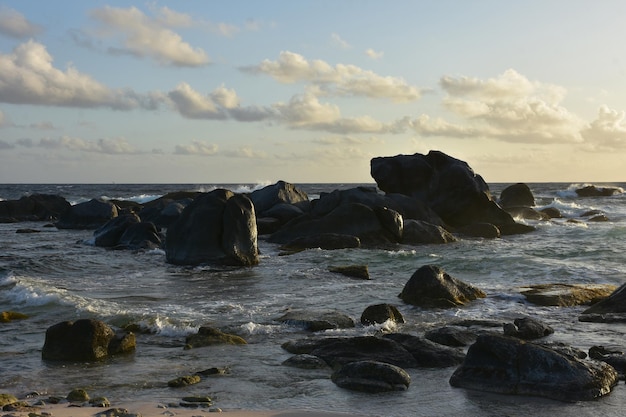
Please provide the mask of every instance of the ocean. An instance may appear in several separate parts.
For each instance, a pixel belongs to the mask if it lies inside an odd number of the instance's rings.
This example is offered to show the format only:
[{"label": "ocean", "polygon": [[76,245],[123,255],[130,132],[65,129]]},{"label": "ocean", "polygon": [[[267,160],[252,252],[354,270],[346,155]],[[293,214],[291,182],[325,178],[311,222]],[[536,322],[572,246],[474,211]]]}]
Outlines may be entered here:
[{"label": "ocean", "polygon": [[[354,413],[365,416],[526,416],[531,415],[572,416],[621,416],[626,405],[626,386],[622,380],[609,396],[590,402],[566,403],[537,398],[475,392],[451,387],[448,381],[455,369],[408,369],[412,381],[408,391],[370,395],[341,389],[330,381],[330,370],[305,370],[281,365],[291,354],[281,348],[282,343],[311,336],[309,331],[275,321],[288,309],[338,309],[358,321],[363,310],[372,304],[389,303],[397,306],[407,323],[356,327],[352,329],[325,331],[323,336],[350,336],[395,331],[422,335],[425,331],[462,319],[509,321],[526,315],[540,320],[556,329],[546,340],[566,343],[586,351],[593,344],[626,348],[626,325],[578,322],[578,317],[585,307],[541,307],[528,303],[520,292],[523,286],[548,283],[623,284],[626,280],[626,193],[605,197],[578,197],[574,191],[585,184],[539,183],[530,185],[539,208],[556,207],[567,217],[581,220],[521,221],[537,227],[532,233],[487,240],[466,238],[446,245],[399,246],[391,249],[308,250],[282,257],[278,246],[260,238],[261,264],[248,268],[183,267],[166,264],[163,250],[135,251],[113,251],[87,244],[94,231],[59,230],[34,222],[0,224],[0,311],[18,311],[30,318],[0,324],[0,391],[20,396],[35,392],[43,396],[65,396],[72,388],[84,388],[93,396],[106,396],[111,402],[136,401],[174,402],[186,395],[209,395],[220,409],[276,410],[281,409],[312,409]],[[41,352],[47,328],[61,321],[95,317],[115,327],[133,323],[139,325],[136,353],[96,363],[58,363],[41,361]],[[146,202],[174,190],[209,191],[223,187],[238,192],[248,192],[268,184],[182,184],[0,185],[0,199],[16,199],[31,193],[59,194],[74,204],[98,197]],[[425,309],[404,304],[397,296],[414,271],[426,264],[439,265],[454,277],[483,289],[488,296],[459,309]],[[184,350],[185,337],[207,324],[243,337],[249,344],[241,346],[214,346]],[[179,389],[167,387],[168,380],[214,367],[229,367],[230,374],[205,378],[198,384]],[[357,280],[328,271],[331,266],[366,264],[372,280]],[[314,198],[326,191],[349,188],[358,184],[295,184]],[[600,210],[610,221],[589,222],[579,216],[589,210]],[[496,197],[507,184],[490,184],[491,191]],[[37,229],[41,233],[17,234],[20,228]],[[624,183],[594,185],[626,188]]]}]

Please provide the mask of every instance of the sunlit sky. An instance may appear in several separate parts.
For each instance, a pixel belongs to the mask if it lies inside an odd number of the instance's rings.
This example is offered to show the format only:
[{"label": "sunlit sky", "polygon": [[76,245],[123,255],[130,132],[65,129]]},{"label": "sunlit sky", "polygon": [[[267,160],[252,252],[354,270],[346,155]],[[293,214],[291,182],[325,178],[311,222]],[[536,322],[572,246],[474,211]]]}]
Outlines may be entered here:
[{"label": "sunlit sky", "polygon": [[244,183],[284,181],[295,183],[326,182],[373,182],[368,168],[371,157],[423,153],[435,148],[466,162],[488,182],[594,182],[625,181],[626,153],[626,2],[622,0],[432,1],[307,0],[291,1],[68,1],[1,0],[0,5],[0,183]]}]

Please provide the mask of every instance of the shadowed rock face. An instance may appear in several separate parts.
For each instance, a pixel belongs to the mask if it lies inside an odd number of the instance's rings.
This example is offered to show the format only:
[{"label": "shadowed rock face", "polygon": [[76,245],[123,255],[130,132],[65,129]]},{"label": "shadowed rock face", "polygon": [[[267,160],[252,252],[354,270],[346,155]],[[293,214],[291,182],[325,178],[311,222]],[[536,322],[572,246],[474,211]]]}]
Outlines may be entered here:
[{"label": "shadowed rock face", "polygon": [[622,313],[626,313],[626,283],[617,288],[608,298],[598,302],[589,308],[584,311],[583,314],[589,314]]},{"label": "shadowed rock face", "polygon": [[584,361],[549,348],[522,341],[518,339],[497,335],[480,335],[468,351],[464,363],[454,372],[449,383],[455,387],[506,394],[540,396],[562,401],[572,401],[591,400],[610,393],[618,378],[617,372],[607,364],[590,361]]},{"label": "shadowed rock face", "polygon": [[479,222],[485,222],[498,225],[515,223],[513,218],[496,204],[492,199],[488,186],[483,179],[472,170],[467,163],[449,156],[439,151],[431,151],[426,155],[419,154],[409,155],[400,155],[392,157],[379,157],[371,160],[371,174],[380,189],[388,193],[398,193],[413,197],[424,202],[433,210],[449,225],[457,227]]},{"label": "shadowed rock face", "polygon": [[347,389],[371,393],[391,391],[403,391],[407,389],[410,384],[410,377],[406,371],[399,367],[386,363],[374,361],[359,361],[346,364],[334,372],[331,377],[332,381],[339,386]]}]

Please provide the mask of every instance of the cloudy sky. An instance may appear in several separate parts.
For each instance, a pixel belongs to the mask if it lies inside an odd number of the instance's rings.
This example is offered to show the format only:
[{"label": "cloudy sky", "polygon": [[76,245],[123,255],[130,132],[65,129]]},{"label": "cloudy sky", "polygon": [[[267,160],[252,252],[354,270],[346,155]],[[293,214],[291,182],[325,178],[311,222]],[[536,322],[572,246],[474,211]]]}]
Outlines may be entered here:
[{"label": "cloudy sky", "polygon": [[626,181],[626,24],[626,1],[536,0],[523,1],[479,0],[396,0],[389,2],[364,0],[170,1],[61,1],[1,0],[0,5],[0,183],[153,182],[188,183],[321,182],[372,182],[368,165],[371,157],[423,153],[435,148],[466,162],[488,182]]}]

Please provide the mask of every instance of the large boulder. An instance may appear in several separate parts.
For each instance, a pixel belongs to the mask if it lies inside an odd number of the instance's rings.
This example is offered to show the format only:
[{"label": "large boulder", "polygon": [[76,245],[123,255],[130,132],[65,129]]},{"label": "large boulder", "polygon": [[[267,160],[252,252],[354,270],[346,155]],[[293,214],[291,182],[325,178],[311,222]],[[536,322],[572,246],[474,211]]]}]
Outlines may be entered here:
[{"label": "large boulder", "polygon": [[391,333],[383,336],[384,338],[393,340],[398,343],[408,351],[415,359],[416,363],[416,367],[427,368],[440,368],[454,366],[460,364],[464,359],[464,353],[459,349],[443,345],[421,337],[409,334],[399,333]]},{"label": "large boulder", "polygon": [[503,330],[505,335],[526,340],[531,340],[545,337],[554,333],[554,329],[551,327],[535,319],[528,317],[514,319],[513,323],[503,323]]},{"label": "large boulder", "polygon": [[131,333],[115,333],[113,329],[103,322],[95,319],[81,319],[74,321],[65,321],[52,326],[47,329],[42,354],[43,360],[64,361],[95,361],[105,359],[110,355],[135,351],[135,336]]},{"label": "large boulder", "polygon": [[366,360],[372,360],[380,362],[389,363],[404,368],[413,368],[417,366],[415,358],[399,343],[394,340],[372,336],[359,336],[347,338],[336,338],[320,344],[314,349],[308,353],[321,358],[331,366],[342,365],[352,362]]},{"label": "large boulder", "polygon": [[394,305],[386,304],[375,304],[367,307],[363,312],[359,321],[364,325],[382,324],[389,320],[395,323],[403,323],[405,322],[403,317],[399,310]]},{"label": "large boulder", "polygon": [[521,183],[517,183],[507,187],[500,193],[499,205],[505,209],[513,207],[531,207],[535,206],[535,199],[531,190],[527,184]]},{"label": "large boulder", "polygon": [[403,228],[402,243],[408,245],[435,244],[441,244],[455,242],[459,240],[441,226],[435,225],[422,220],[406,219],[404,221]]},{"label": "large boulder", "polygon": [[307,311],[309,310],[291,310],[275,320],[285,324],[301,327],[309,331],[320,331],[332,329],[338,329],[351,328],[355,327],[354,320],[349,316],[339,311],[333,310]]},{"label": "large boulder", "polygon": [[474,223],[485,222],[497,225],[514,223],[513,218],[500,207],[492,198],[488,186],[483,179],[472,170],[466,162],[451,157],[439,151],[431,151],[426,155],[419,154],[409,155],[399,155],[392,157],[379,157],[371,159],[371,174],[380,189],[387,193],[400,193],[420,200],[430,207],[447,224],[453,227],[459,227]]},{"label": "large boulder", "polygon": [[469,284],[463,282],[449,275],[440,267],[433,265],[425,265],[418,269],[411,277],[404,287],[399,297],[406,303],[424,307],[455,307],[464,305],[473,300],[486,297],[486,294],[481,290]]},{"label": "large boulder", "polygon": [[0,220],[5,222],[10,220],[17,221],[36,221],[56,219],[71,207],[70,203],[66,201],[63,197],[57,195],[41,194],[33,194],[29,196],[24,196],[17,200],[10,200],[0,201]]},{"label": "large boulder", "polygon": [[542,306],[558,306],[563,307],[567,306],[588,305],[592,305],[610,296],[616,289],[616,285],[606,284],[569,284],[554,283],[550,284],[542,284],[532,285],[522,288],[520,292],[525,297],[528,302]]},{"label": "large boulder", "polygon": [[141,222],[137,214],[129,213],[120,215],[112,219],[94,231],[94,245],[101,247],[112,247],[117,245],[121,237],[129,226]]},{"label": "large boulder", "polygon": [[478,337],[476,342],[470,346],[463,364],[456,370],[450,379],[450,384],[455,387],[505,394],[512,394],[538,396],[564,401],[592,400],[610,393],[612,388],[617,382],[618,375],[614,368],[604,363],[582,360],[547,347],[534,344],[506,336],[484,334]]},{"label": "large boulder", "polygon": [[399,367],[386,363],[374,361],[358,361],[343,365],[332,374],[331,379],[338,387],[352,390],[372,393],[392,391],[403,391],[407,390],[410,383],[410,376],[406,371]]},{"label": "large boulder", "polygon": [[111,202],[100,199],[92,199],[92,200],[74,205],[64,212],[56,223],[56,227],[60,229],[96,229],[103,225],[112,219],[118,216],[118,209],[116,205]]},{"label": "large boulder", "polygon": [[237,195],[228,190],[219,189],[199,196],[186,207],[181,215],[168,229],[166,237],[166,259],[168,263],[180,265],[218,264],[227,265],[248,266],[258,264],[257,232],[254,207],[249,198],[241,194]]},{"label": "large boulder", "polygon": [[305,192],[294,185],[281,180],[276,183],[250,193],[249,197],[255,207],[255,212],[260,216],[268,215],[270,217],[266,212],[275,206],[281,204],[295,205],[304,207],[308,205],[309,197]]},{"label": "large boulder", "polygon": [[154,249],[162,247],[162,241],[160,233],[154,224],[150,222],[139,222],[141,223],[130,224],[119,239],[117,244],[117,248],[136,249]]},{"label": "large boulder", "polygon": [[624,283],[606,298],[594,304],[585,310],[582,314],[596,314],[619,313],[626,313],[626,283]]},{"label": "large boulder", "polygon": [[597,187],[594,185],[588,185],[581,188],[575,190],[576,194],[581,197],[595,197],[610,196],[617,195],[623,193],[623,191],[621,188],[613,187]]}]

